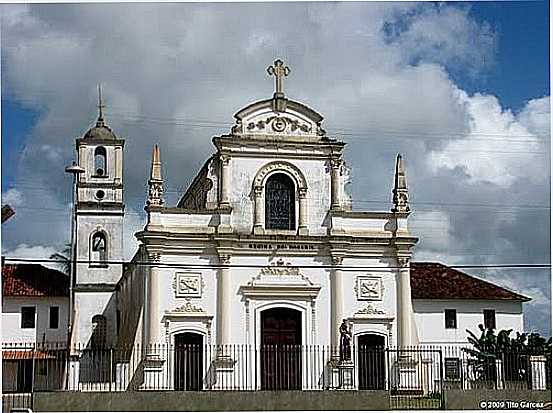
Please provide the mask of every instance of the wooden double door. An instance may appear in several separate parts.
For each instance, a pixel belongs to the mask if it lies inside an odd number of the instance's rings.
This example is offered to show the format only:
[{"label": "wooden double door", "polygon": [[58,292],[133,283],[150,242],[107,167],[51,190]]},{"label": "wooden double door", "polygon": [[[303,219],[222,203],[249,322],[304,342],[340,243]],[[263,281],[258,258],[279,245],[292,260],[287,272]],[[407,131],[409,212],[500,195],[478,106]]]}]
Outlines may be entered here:
[{"label": "wooden double door", "polygon": [[174,359],[174,390],[198,391],[203,389],[203,384],[203,336],[195,333],[183,333],[175,336]]},{"label": "wooden double door", "polygon": [[302,323],[300,311],[287,308],[274,308],[261,312],[261,344],[260,353],[261,389],[266,390],[301,390],[302,364],[302,353],[301,349],[302,339],[301,329]]}]

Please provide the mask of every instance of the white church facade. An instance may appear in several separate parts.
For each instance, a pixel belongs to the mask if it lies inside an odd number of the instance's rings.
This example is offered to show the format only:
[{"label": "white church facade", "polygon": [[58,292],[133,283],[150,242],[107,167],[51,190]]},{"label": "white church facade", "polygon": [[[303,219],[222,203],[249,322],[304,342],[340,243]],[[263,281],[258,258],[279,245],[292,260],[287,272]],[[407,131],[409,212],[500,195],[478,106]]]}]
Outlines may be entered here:
[{"label": "white church facade", "polygon": [[[277,356],[268,349],[299,348],[299,353],[287,353],[284,369],[294,372],[285,387],[301,389],[313,385],[306,372],[318,365],[329,387],[375,385],[361,379],[362,369],[376,369],[384,359],[365,360],[356,349],[407,348],[428,344],[466,344],[466,327],[477,332],[477,324],[523,331],[522,303],[528,298],[439,264],[411,262],[418,239],[408,228],[410,210],[405,165],[401,156],[390,160],[391,206],[389,211],[353,211],[346,187],[350,174],[343,155],[345,143],[326,135],[321,115],[304,104],[287,98],[281,83],[290,70],[279,59],[267,70],[277,79],[274,97],[250,104],[233,115],[236,121],[230,132],[213,138],[215,152],[205,163],[175,207],[164,203],[163,178],[161,152],[171,149],[154,146],[146,205],[147,225],[136,234],[138,249],[131,263],[122,264],[124,142],[104,123],[103,116],[77,143],[78,164],[86,170],[78,177],[76,202],[77,264],[75,276],[71,341],[73,346],[142,348],[140,355],[131,354],[124,368],[141,375],[139,387],[165,380],[164,388],[217,388],[223,382],[233,381],[239,369],[246,371],[248,387],[271,388],[270,381],[277,373],[269,371]],[[397,386],[405,379],[420,387],[425,379],[407,379],[418,361],[397,357]],[[178,360],[169,350],[182,346],[211,348],[194,359]],[[185,365],[198,373],[184,385],[176,372]],[[315,348],[328,348],[326,355],[318,349],[317,360],[306,353]],[[388,373],[381,373],[382,380],[391,380]]]}]

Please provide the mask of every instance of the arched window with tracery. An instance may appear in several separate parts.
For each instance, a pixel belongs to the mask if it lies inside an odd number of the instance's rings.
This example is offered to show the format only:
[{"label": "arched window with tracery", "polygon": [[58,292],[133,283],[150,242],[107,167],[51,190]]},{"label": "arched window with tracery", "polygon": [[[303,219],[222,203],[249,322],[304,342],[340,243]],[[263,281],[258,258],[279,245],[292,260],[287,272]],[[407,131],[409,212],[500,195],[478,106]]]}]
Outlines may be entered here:
[{"label": "arched window with tracery", "polygon": [[105,234],[102,232],[96,232],[92,238],[91,253],[91,257],[90,257],[92,264],[100,265],[106,263],[107,259],[107,240]]},{"label": "arched window with tracery", "polygon": [[277,173],[270,176],[265,183],[265,228],[270,229],[293,230],[296,224],[295,219],[295,185],[291,178],[282,173]]},{"label": "arched window with tracery", "polygon": [[96,176],[102,176],[102,177],[107,175],[106,172],[107,171],[106,166],[106,160],[107,156],[105,148],[100,146],[95,149],[94,156],[94,168]]}]

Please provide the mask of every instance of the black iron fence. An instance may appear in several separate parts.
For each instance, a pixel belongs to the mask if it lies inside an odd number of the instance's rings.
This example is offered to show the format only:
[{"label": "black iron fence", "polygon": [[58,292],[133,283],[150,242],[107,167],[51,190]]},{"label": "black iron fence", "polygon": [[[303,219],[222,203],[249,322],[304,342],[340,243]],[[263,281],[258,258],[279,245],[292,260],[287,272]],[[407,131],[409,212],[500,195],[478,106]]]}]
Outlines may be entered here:
[{"label": "black iron fence", "polygon": [[477,389],[492,389],[543,390],[551,388],[551,355],[536,355],[512,352],[500,352],[494,353],[476,352],[472,349],[466,348],[443,346],[444,385],[446,388],[466,390]]},{"label": "black iron fence", "polygon": [[4,344],[3,349],[3,393],[7,395],[2,404],[7,405],[9,396],[13,406],[18,396],[25,403],[31,393],[37,391],[95,391],[168,390],[192,391],[231,390],[253,391],[258,390],[384,390],[389,392],[394,408],[410,408],[409,403],[417,400],[416,408],[429,408],[442,406],[444,389],[543,389],[550,388],[551,357],[513,353],[489,354],[472,354],[460,347],[444,346],[400,349],[365,346],[351,347],[347,354],[334,347],[322,345],[273,345],[263,346],[241,345],[210,346],[196,345],[164,345],[105,348],[76,347],[68,349],[62,344],[45,343],[41,344]]}]

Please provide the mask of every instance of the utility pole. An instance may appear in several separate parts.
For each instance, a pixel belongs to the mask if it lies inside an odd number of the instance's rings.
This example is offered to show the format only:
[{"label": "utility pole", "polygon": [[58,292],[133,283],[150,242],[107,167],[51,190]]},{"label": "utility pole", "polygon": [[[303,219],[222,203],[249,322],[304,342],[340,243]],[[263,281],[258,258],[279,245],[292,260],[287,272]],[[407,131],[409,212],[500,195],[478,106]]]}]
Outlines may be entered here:
[{"label": "utility pole", "polygon": [[65,168],[65,172],[73,175],[72,200],[71,225],[71,241],[70,264],[69,300],[69,309],[68,332],[68,343],[71,343],[72,328],[73,320],[73,289],[76,272],[76,211],[77,209],[75,204],[77,187],[78,175],[84,173],[85,169],[73,162],[73,164]]}]

